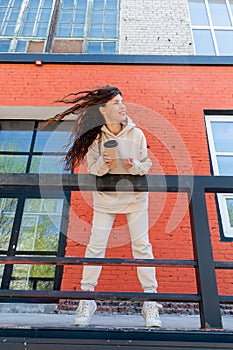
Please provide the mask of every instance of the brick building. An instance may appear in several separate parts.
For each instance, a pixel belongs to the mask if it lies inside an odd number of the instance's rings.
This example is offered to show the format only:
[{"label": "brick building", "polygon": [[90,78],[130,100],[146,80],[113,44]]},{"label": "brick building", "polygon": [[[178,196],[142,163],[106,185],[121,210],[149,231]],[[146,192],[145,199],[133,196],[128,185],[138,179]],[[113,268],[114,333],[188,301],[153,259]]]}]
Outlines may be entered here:
[{"label": "brick building", "polygon": [[[118,86],[122,91],[127,104],[129,114],[146,134],[153,166],[149,174],[232,175],[232,130],[233,126],[232,107],[232,53],[231,40],[233,25],[232,4],[230,0],[177,0],[167,1],[67,0],[10,0],[0,2],[1,27],[0,32],[0,76],[1,80],[0,95],[0,168],[2,173],[60,173],[65,172],[60,161],[66,152],[61,146],[66,144],[72,121],[68,119],[59,127],[41,131],[37,128],[43,120],[64,108],[54,101],[69,93],[99,85],[110,84]],[[89,236],[92,213],[91,194],[86,192],[59,193],[55,199],[47,194],[9,193],[1,195],[0,225],[1,255],[32,256],[83,256]],[[193,259],[192,241],[188,208],[188,199],[185,194],[150,193],[150,236],[156,259]],[[51,289],[78,290],[82,267],[60,267],[23,265],[1,266],[1,281],[3,289]],[[207,194],[207,200],[214,259],[232,261],[233,213],[233,198],[231,194]],[[161,267],[156,269],[160,292],[196,293],[195,269],[186,269]],[[135,267],[104,267],[97,289],[105,291],[140,291]],[[132,257],[128,232],[124,217],[119,215],[111,235],[106,257]],[[230,270],[217,270],[216,274],[220,294],[232,295],[233,288]],[[84,163],[76,172],[85,173],[86,167]]]}]

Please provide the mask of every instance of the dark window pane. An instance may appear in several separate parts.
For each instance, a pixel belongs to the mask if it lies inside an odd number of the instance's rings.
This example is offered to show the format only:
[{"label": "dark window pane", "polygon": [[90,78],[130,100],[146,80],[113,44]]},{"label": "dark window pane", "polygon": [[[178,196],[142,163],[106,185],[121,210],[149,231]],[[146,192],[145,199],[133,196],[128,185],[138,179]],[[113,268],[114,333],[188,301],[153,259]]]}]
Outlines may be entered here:
[{"label": "dark window pane", "polygon": [[15,24],[16,23],[13,23],[9,22],[11,23],[6,23],[6,24],[3,30],[3,35],[10,36],[12,36],[14,34]]},{"label": "dark window pane", "polygon": [[[35,280],[39,281],[40,282],[39,286],[40,290],[52,290],[53,284],[53,282],[52,282],[40,281],[40,280],[44,278],[46,279],[50,278],[54,278],[55,268],[55,266],[45,265],[14,265],[13,270],[11,283],[10,281],[10,289],[16,289],[20,290],[24,289],[27,290],[31,290],[33,289],[33,285]],[[38,286],[38,282],[36,283]]]},{"label": "dark window pane", "polygon": [[27,162],[28,158],[27,156],[11,155],[0,155],[0,173],[24,173],[26,170]]},{"label": "dark window pane", "polygon": [[73,122],[64,122],[56,126],[52,125],[52,126],[45,128],[47,129],[37,131],[37,133],[34,148],[34,152],[65,152],[67,149],[69,141],[71,134],[70,130],[71,130],[73,123]]},{"label": "dark window pane", "polygon": [[22,122],[18,121],[1,121],[0,124],[0,151],[10,151],[14,152],[21,151],[25,151],[23,152],[29,151],[33,132],[34,124],[34,122],[26,121]]},{"label": "dark window pane", "polygon": [[106,24],[104,28],[104,37],[107,38],[116,38],[116,25],[112,25]]},{"label": "dark window pane", "polygon": [[67,9],[65,8],[69,8],[73,9],[74,5],[74,0],[63,0],[62,4],[62,8]]},{"label": "dark window pane", "polygon": [[106,54],[114,54],[116,51],[116,45],[115,41],[114,43],[107,43],[109,42],[105,43],[107,42],[103,43],[103,53]]},{"label": "dark window pane", "polygon": [[45,22],[49,22],[51,14],[51,10],[47,9],[42,9],[40,12],[39,17],[39,21]]},{"label": "dark window pane", "polygon": [[102,23],[103,21],[103,13],[104,15],[103,11],[93,11],[92,16],[92,23]]},{"label": "dark window pane", "polygon": [[39,23],[36,29],[36,36],[38,36],[45,37],[47,33],[48,25],[47,23]]},{"label": "dark window pane", "polygon": [[68,172],[64,170],[64,162],[63,160],[64,156],[33,156],[32,163],[31,161],[30,173],[61,173]]},{"label": "dark window pane", "polygon": [[90,31],[90,37],[93,38],[102,38],[102,25],[100,24],[95,24],[93,25],[92,23]]},{"label": "dark window pane", "polygon": [[118,5],[118,1],[120,0],[106,0],[106,9],[117,9]]},{"label": "dark window pane", "polygon": [[8,16],[8,18],[7,19],[11,22],[16,22],[18,17],[19,12],[19,8],[13,8],[9,11]]},{"label": "dark window pane", "polygon": [[86,15],[86,11],[80,10],[79,10],[75,12],[74,22],[84,23],[85,21]]},{"label": "dark window pane", "polygon": [[[21,7],[22,3],[22,0],[14,0],[13,4],[11,5],[14,7]],[[2,1],[5,2],[5,0]],[[8,3],[10,2],[8,1],[7,1]]]},{"label": "dark window pane", "polygon": [[37,12],[37,10],[35,9],[28,9],[26,12],[25,17],[25,21],[34,22],[36,18]]},{"label": "dark window pane", "polygon": [[10,44],[10,40],[0,40],[0,52],[8,52],[9,50]]},{"label": "dark window pane", "polygon": [[101,43],[99,42],[89,42],[88,45],[88,53],[92,54],[101,53]]},{"label": "dark window pane", "polygon": [[70,35],[70,29],[71,29],[69,24],[61,24],[63,25],[59,25],[58,30],[57,36],[60,37],[69,37]]},{"label": "dark window pane", "polygon": [[15,212],[17,204],[17,199],[13,198],[0,198],[0,250],[7,250],[9,245],[10,238],[14,220]]},{"label": "dark window pane", "polygon": [[78,0],[77,4],[77,8],[80,9],[86,9],[87,5],[87,0]]},{"label": "dark window pane", "polygon": [[117,13],[115,12],[108,12],[110,11],[106,12],[105,18],[105,22],[110,23],[116,23],[117,21]]},{"label": "dark window pane", "polygon": [[5,14],[5,10],[4,10],[0,8],[0,21],[2,22]]},{"label": "dark window pane", "polygon": [[28,7],[34,8],[38,8],[39,6],[40,0],[29,0]]},{"label": "dark window pane", "polygon": [[34,23],[24,23],[21,30],[21,35],[24,36],[32,36],[33,34]]},{"label": "dark window pane", "polygon": [[104,9],[104,0],[94,0],[93,8],[96,9]]},{"label": "dark window pane", "polygon": [[70,10],[65,10],[67,11],[63,11],[60,18],[60,23],[68,23],[72,22],[72,16],[73,12]]},{"label": "dark window pane", "polygon": [[83,37],[84,35],[84,26],[82,25],[75,25],[73,26],[72,37]]},{"label": "dark window pane", "polygon": [[18,41],[16,47],[15,52],[27,52],[27,43],[29,42],[25,41],[20,41],[22,40]]},{"label": "dark window pane", "polygon": [[53,5],[54,0],[44,0],[42,6],[44,7],[42,8],[47,8],[51,9]]}]

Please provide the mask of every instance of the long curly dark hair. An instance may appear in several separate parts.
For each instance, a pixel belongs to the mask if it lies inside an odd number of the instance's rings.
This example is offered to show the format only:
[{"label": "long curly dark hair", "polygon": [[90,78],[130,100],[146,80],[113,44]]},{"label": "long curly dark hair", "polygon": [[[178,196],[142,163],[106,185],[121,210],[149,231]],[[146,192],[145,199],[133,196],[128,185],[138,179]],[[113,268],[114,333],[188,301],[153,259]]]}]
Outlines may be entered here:
[{"label": "long curly dark hair", "polygon": [[[77,115],[77,120],[72,130],[71,138],[73,142],[65,157],[66,169],[72,170],[82,162],[91,144],[101,136],[101,128],[106,123],[104,118],[99,109],[99,107],[103,106],[110,100],[118,94],[122,95],[121,91],[116,87],[107,85],[93,90],[82,91],[75,93],[71,93],[67,95],[62,99],[54,102],[62,102],[68,104],[74,104],[72,107],[54,116],[43,123],[43,127],[60,122],[65,116],[72,114]],[[74,98],[70,98],[71,96],[75,96]]]}]

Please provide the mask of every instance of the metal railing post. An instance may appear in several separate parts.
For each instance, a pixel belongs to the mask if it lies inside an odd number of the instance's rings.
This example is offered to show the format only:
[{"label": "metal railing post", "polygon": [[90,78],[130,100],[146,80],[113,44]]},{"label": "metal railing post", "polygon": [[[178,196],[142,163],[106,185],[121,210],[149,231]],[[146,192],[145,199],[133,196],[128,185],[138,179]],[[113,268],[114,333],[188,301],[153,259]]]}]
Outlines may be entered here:
[{"label": "metal railing post", "polygon": [[190,204],[189,206],[191,223],[194,258],[198,261],[198,265],[196,269],[196,276],[198,292],[201,296],[200,305],[200,310],[201,328],[222,328],[222,324],[216,278],[210,234],[208,222],[208,216],[206,204],[204,187],[200,184],[195,186],[191,195],[190,196]]}]

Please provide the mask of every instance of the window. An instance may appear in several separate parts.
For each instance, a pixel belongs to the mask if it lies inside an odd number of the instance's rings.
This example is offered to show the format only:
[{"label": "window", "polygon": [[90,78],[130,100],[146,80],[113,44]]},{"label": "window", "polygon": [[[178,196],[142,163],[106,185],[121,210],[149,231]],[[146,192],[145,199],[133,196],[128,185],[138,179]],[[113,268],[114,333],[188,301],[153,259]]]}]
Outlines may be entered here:
[{"label": "window", "polygon": [[[53,193],[37,191],[12,192],[8,190],[1,193],[0,200],[0,254],[4,256],[8,255],[25,256],[64,256],[67,221],[69,206],[69,193]],[[25,120],[1,120],[0,125],[0,173],[64,173],[63,159],[65,152],[71,126],[69,121],[60,123],[58,127],[50,126],[42,130],[37,130],[41,122]],[[61,288],[62,268],[49,265],[3,265],[0,268],[0,281],[2,289],[31,289],[48,290]]]},{"label": "window", "polygon": [[189,8],[192,30],[195,48],[195,53],[198,55],[233,55],[233,0],[189,0]]},{"label": "window", "polygon": [[0,52],[52,52],[95,53],[117,53],[119,12],[119,0],[21,0],[0,0]]},{"label": "window", "polygon": [[[214,175],[218,175],[233,176],[233,140],[232,136],[233,132],[233,116],[206,116],[206,122],[208,139],[213,170]],[[233,194],[229,194],[219,194],[217,195],[224,234],[224,236],[229,238],[233,238]]]}]

